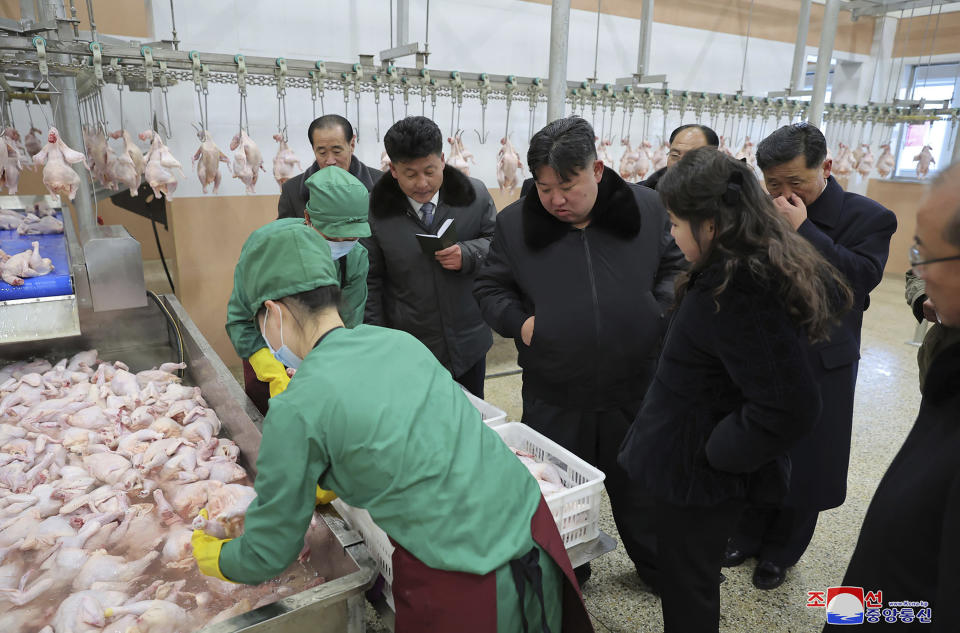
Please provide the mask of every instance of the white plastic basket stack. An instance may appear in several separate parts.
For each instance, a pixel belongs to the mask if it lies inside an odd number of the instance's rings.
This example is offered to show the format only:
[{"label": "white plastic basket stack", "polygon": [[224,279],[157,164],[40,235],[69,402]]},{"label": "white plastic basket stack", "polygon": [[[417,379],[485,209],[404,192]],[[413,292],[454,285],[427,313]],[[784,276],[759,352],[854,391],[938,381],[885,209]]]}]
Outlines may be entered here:
[{"label": "white plastic basket stack", "polygon": [[506,422],[506,413],[493,405],[477,397],[464,388],[463,390],[471,404],[481,413],[484,423],[491,427],[496,427]]},{"label": "white plastic basket stack", "polygon": [[[545,497],[566,548],[592,540],[599,535],[599,510],[601,493],[605,476],[603,472],[591,466],[575,455],[522,423],[512,422],[493,427],[508,446],[526,451],[534,455],[537,460],[553,464],[559,471],[566,490]],[[336,499],[331,503],[348,525],[361,534],[385,581],[384,596],[391,609],[395,610],[392,588],[393,577],[392,564],[392,555],[395,549],[382,529],[377,526],[367,511],[350,506],[340,499]]]}]

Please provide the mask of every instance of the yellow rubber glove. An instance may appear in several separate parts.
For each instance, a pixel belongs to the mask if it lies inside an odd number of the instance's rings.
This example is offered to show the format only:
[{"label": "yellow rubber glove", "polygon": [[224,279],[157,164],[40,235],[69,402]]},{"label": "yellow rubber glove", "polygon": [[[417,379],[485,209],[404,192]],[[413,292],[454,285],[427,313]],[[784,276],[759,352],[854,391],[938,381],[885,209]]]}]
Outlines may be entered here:
[{"label": "yellow rubber glove", "polygon": [[338,495],[332,491],[328,491],[321,488],[318,485],[316,488],[316,494],[315,505],[321,505],[329,503],[338,497]]},{"label": "yellow rubber glove", "polygon": [[[219,558],[222,545],[233,539],[219,539],[207,534],[202,530],[194,529],[191,537],[192,553],[197,562],[198,568],[204,575],[214,577],[227,582],[232,582],[221,573],[219,566]],[[209,519],[207,511],[204,507],[199,514],[205,519]]]},{"label": "yellow rubber glove", "polygon": [[268,348],[264,347],[256,352],[248,359],[258,379],[262,382],[269,383],[270,396],[274,397],[284,391],[289,383],[290,379],[284,365],[273,357]]}]

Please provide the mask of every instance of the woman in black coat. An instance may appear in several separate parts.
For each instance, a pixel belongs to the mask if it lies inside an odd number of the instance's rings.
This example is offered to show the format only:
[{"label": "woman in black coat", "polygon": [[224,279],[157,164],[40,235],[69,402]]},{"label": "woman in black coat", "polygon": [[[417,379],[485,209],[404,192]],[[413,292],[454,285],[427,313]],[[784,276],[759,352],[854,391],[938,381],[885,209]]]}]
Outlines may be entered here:
[{"label": "woman in black coat", "polygon": [[654,495],[659,579],[665,632],[700,633],[719,630],[719,575],[724,547],[745,502],[776,504],[788,491],[790,467],[787,450],[812,427],[820,411],[820,397],[806,358],[807,341],[825,337],[836,317],[851,306],[852,294],[837,271],[780,216],[748,167],[710,147],[691,151],[663,177],[657,189],[670,213],[673,236],[692,267],[677,282],[677,302],[653,383],[620,451],[619,461],[631,478]]}]

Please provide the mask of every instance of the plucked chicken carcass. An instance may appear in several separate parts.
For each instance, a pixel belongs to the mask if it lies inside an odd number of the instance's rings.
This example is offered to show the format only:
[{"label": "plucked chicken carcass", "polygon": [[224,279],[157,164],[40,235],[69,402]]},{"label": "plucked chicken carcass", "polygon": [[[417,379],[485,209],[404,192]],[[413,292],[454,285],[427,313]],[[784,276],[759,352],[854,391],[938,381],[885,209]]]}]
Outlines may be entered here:
[{"label": "plucked chicken carcass", "polygon": [[833,164],[833,170],[839,177],[844,178],[848,177],[853,172],[853,158],[848,146],[841,142],[839,145],[839,150],[836,158]]},{"label": "plucked chicken carcass", "polygon": [[64,226],[62,221],[50,215],[41,218],[29,212],[17,228],[18,235],[60,234],[64,232]]},{"label": "plucked chicken carcass", "polygon": [[511,197],[519,182],[517,171],[521,170],[521,177],[523,174],[523,165],[519,154],[514,147],[508,137],[505,137],[500,139],[501,147],[498,152],[497,169],[497,179],[501,193],[508,193]]},{"label": "plucked chicken carcass", "polygon": [[124,152],[117,157],[117,164],[114,175],[117,181],[128,186],[131,196],[137,196],[138,191],[145,166],[145,160],[142,150],[136,145],[131,134],[125,130],[120,129],[110,134],[113,139],[123,139],[124,147]]},{"label": "plucked chicken carcass", "polygon": [[719,144],[718,151],[732,157],[734,156],[734,153],[727,144],[724,136],[720,136],[719,139],[720,143]]},{"label": "plucked chicken carcass", "polygon": [[652,164],[651,157],[652,144],[648,140],[643,140],[637,149],[638,155],[636,166],[636,182],[644,180],[649,172]]},{"label": "plucked chicken carcass", "polygon": [[32,248],[17,254],[8,256],[0,250],[0,275],[3,281],[14,286],[23,285],[24,279],[46,275],[53,271],[54,267],[50,258],[40,258],[39,242],[32,242]]},{"label": "plucked chicken carcass", "polygon": [[5,134],[0,138],[0,187],[6,187],[8,195],[17,195],[20,174],[24,166],[16,145],[14,141]]},{"label": "plucked chicken carcass", "polygon": [[553,464],[537,461],[533,454],[518,448],[510,447],[512,451],[526,467],[537,481],[545,498],[547,498],[551,495],[564,491],[566,489],[559,471]]},{"label": "plucked chicken carcass", "polygon": [[916,155],[913,160],[918,163],[916,168],[916,172],[919,178],[924,178],[928,175],[930,166],[932,164],[936,164],[932,152],[932,147],[928,145],[924,145],[919,155]]},{"label": "plucked chicken carcass", "polygon": [[755,145],[751,140],[749,136],[747,136],[741,149],[736,153],[735,158],[738,160],[746,159],[747,164],[754,168],[757,168]]},{"label": "plucked chicken carcass", "polygon": [[663,141],[653,154],[651,160],[651,167],[653,171],[658,171],[667,166],[667,162],[670,148],[669,143]]},{"label": "plucked chicken carcass", "polygon": [[387,153],[385,149],[382,153],[380,158],[381,162],[380,166],[380,170],[385,173],[389,170],[391,162]]},{"label": "plucked chicken carcass", "polygon": [[24,138],[24,145],[28,154],[32,157],[42,149],[43,145],[41,138],[38,134],[42,135],[42,131],[32,126]]},{"label": "plucked chicken carcass", "polygon": [[621,143],[625,148],[624,153],[620,160],[619,171],[621,177],[628,182],[636,182],[637,168],[637,162],[639,158],[639,154],[637,150],[633,149],[628,139],[622,139]]},{"label": "plucked chicken carcass", "polygon": [[467,176],[470,176],[469,162],[476,164],[472,153],[468,152],[465,148],[462,139],[462,131],[458,131],[453,137],[448,137],[448,142],[451,147],[451,156],[447,159],[447,163]]},{"label": "plucked chicken carcass", "polygon": [[173,156],[169,149],[163,142],[159,134],[151,130],[139,133],[139,138],[144,141],[149,141],[151,145],[145,158],[144,177],[152,189],[155,197],[159,198],[162,193],[168,200],[176,190],[179,180],[173,171],[179,171],[181,179],[183,177],[182,166]]},{"label": "plucked chicken carcass", "polygon": [[895,166],[895,159],[893,155],[889,144],[884,144],[880,146],[882,151],[876,162],[876,169],[882,178],[886,178],[893,170]]},{"label": "plucked chicken carcass", "polygon": [[259,176],[259,171],[265,171],[262,154],[255,142],[250,138],[245,130],[241,130],[239,134],[235,135],[230,144],[230,150],[234,152],[234,163],[233,176],[241,180],[246,186],[246,192],[251,194],[255,193],[255,186]]},{"label": "plucked chicken carcass", "polygon": [[607,148],[613,143],[608,139],[601,140],[597,138],[597,158],[603,162],[605,167],[613,169],[615,168],[615,163]]},{"label": "plucked chicken carcass", "polygon": [[71,201],[75,198],[80,182],[80,177],[70,165],[85,161],[85,155],[70,148],[64,143],[55,127],[51,127],[48,134],[47,143],[40,152],[33,157],[34,162],[44,166],[43,173],[43,182],[51,195],[65,194]]},{"label": "plucked chicken carcass", "polygon": [[856,168],[859,174],[864,178],[868,177],[873,169],[875,160],[869,144],[862,144],[860,158]]},{"label": "plucked chicken carcass", "polygon": [[192,158],[192,162],[196,169],[198,177],[202,186],[202,192],[206,195],[208,186],[212,183],[214,195],[218,192],[221,181],[221,175],[219,169],[219,162],[229,163],[229,159],[218,147],[207,130],[198,131],[198,137],[201,141],[199,148]]},{"label": "plucked chicken carcass", "polygon": [[[273,174],[276,181],[281,186],[287,181],[302,171],[300,162],[282,135],[276,134],[272,136],[279,144],[277,153],[273,160]],[[221,160],[229,161],[224,154]]]}]

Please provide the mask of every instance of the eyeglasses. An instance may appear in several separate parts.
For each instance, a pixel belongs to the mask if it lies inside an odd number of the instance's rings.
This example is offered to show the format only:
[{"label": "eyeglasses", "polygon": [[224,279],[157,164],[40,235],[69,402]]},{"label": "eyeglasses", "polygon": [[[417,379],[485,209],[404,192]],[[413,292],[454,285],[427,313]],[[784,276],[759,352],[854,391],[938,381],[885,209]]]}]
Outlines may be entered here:
[{"label": "eyeglasses", "polygon": [[921,255],[917,244],[914,244],[909,251],[909,259],[911,266],[915,273],[919,274],[924,266],[935,263],[949,261],[960,260],[960,255],[923,260],[921,259]]}]

